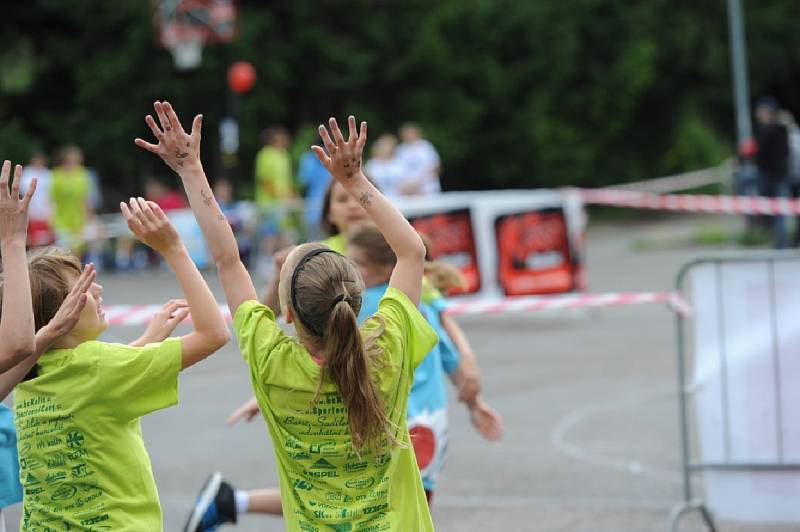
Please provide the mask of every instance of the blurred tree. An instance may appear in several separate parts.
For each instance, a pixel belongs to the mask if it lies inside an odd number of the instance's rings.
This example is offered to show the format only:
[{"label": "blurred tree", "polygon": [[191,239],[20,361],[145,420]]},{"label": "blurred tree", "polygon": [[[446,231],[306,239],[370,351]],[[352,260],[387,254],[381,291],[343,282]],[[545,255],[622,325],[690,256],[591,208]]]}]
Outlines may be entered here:
[{"label": "blurred tree", "polygon": [[[150,135],[142,120],[156,98],[170,99],[187,121],[197,112],[205,113],[204,154],[210,175],[218,167],[216,126],[227,110],[226,65],[233,59],[252,61],[259,75],[255,88],[243,98],[240,116],[240,184],[249,185],[260,130],[276,122],[294,131],[302,125],[352,113],[369,121],[372,138],[408,120],[418,121],[442,154],[446,190],[512,187],[591,186],[646,178],[718,163],[735,145],[725,2],[720,0],[694,2],[615,0],[519,1],[509,0],[360,0],[320,2],[240,2],[240,38],[229,46],[207,47],[199,70],[176,72],[169,53],[156,46],[150,3],[137,0],[62,2],[55,0],[32,0],[6,6],[0,30],[0,145],[3,157],[24,161],[34,147],[52,151],[68,141],[83,146],[88,164],[97,168],[106,188],[107,206],[140,189],[144,174],[166,172],[157,160],[133,147],[133,137]],[[800,41],[794,38],[800,11],[798,0],[774,0],[745,3],[752,95],[771,93],[800,115]]]}]

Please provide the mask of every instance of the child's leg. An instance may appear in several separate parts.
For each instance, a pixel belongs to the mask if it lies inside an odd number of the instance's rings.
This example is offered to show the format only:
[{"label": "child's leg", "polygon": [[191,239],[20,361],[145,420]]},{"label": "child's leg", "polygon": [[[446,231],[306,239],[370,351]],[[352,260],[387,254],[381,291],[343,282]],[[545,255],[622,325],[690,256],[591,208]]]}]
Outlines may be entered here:
[{"label": "child's leg", "polygon": [[237,510],[240,512],[282,515],[282,508],[280,494],[280,490],[276,488],[271,489],[263,489],[246,491],[236,490],[236,496]]},{"label": "child's leg", "polygon": [[190,515],[184,528],[184,532],[202,532],[215,530],[219,525],[227,523],[236,523],[239,514],[246,513],[268,514],[282,516],[280,493],[279,489],[263,489],[247,491],[234,489],[234,487],[223,479],[220,473],[213,473],[200,492]]}]

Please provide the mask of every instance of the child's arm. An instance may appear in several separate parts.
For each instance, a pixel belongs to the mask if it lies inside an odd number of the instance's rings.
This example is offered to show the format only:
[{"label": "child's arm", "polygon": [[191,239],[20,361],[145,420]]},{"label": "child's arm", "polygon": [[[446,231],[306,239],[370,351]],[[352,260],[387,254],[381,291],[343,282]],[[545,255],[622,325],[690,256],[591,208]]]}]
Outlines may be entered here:
[{"label": "child's arm", "polygon": [[471,420],[476,429],[480,432],[483,437],[491,441],[499,440],[502,436],[503,432],[503,421],[501,416],[484,402],[480,394],[468,406]]},{"label": "child's arm", "polygon": [[121,203],[120,207],[130,229],[138,239],[161,254],[174,272],[184,293],[192,318],[194,332],[181,337],[182,370],[211,355],[229,340],[229,332],[212,293],[188,253],[181,239],[174,227],[158,205],[140,198],[131,198],[129,204]]},{"label": "child's arm", "polygon": [[241,303],[250,300],[257,300],[258,296],[248,273],[239,256],[238,248],[233,233],[212,192],[200,161],[200,151],[202,116],[197,114],[192,125],[191,134],[187,134],[183,129],[175,112],[168,102],[155,102],[154,107],[159,119],[161,127],[157,126],[152,116],[148,115],[146,121],[159,143],[155,145],[138,138],[134,140],[138,146],[160,156],[164,162],[181,177],[188,198],[218,271],[231,314],[234,315]]},{"label": "child's arm", "polygon": [[188,316],[189,312],[188,306],[186,300],[170,300],[155,314],[148,324],[142,336],[127,345],[134,347],[141,347],[151,343],[161,342],[170,336],[176,327]]},{"label": "child's arm", "polygon": [[348,118],[349,138],[345,141],[335,119],[331,117],[329,124],[333,136],[333,140],[324,126],[320,125],[319,131],[327,152],[317,145],[312,148],[329,173],[363,206],[370,217],[375,223],[396,255],[397,262],[391,276],[389,286],[400,290],[405,293],[415,305],[419,302],[424,265],[425,249],[420,237],[396,207],[375,187],[371,184],[362,171],[362,154],[367,132],[366,122],[362,122],[360,133],[356,132],[356,122],[354,116]]},{"label": "child's arm", "polygon": [[227,426],[231,426],[243,418],[249,423],[260,411],[260,407],[255,396],[254,396],[241,405],[235,410],[230,415],[226,421]]},{"label": "child's arm", "polygon": [[0,253],[2,257],[3,280],[2,317],[0,324],[0,371],[6,371],[32,355],[35,349],[35,331],[29,274],[26,253],[26,244],[29,204],[36,187],[36,178],[32,181],[23,199],[19,198],[22,170],[22,166],[16,164],[13,181],[9,190],[9,181],[11,161],[5,160],[0,171]]},{"label": "child's arm", "polygon": [[455,345],[460,354],[460,358],[458,368],[452,376],[453,381],[458,390],[458,397],[460,401],[471,404],[480,393],[481,389],[481,382],[476,357],[469,342],[460,326],[453,318],[444,313],[440,313],[440,320],[445,330]]},{"label": "child's arm", "polygon": [[45,352],[53,342],[68,332],[75,326],[86,303],[87,298],[86,293],[93,283],[96,273],[93,264],[86,264],[82,273],[50,322],[41,328],[35,335],[35,351],[33,355],[28,357],[11,369],[0,375],[0,400],[3,400],[28,373],[38,360],[41,354]]}]

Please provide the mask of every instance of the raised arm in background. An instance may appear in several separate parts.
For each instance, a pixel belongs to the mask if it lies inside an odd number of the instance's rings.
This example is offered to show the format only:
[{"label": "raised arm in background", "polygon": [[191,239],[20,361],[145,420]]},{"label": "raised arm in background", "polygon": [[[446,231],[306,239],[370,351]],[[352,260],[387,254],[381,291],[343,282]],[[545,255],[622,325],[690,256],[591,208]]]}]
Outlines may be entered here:
[{"label": "raised arm in background", "polygon": [[121,203],[120,207],[130,229],[138,239],[162,255],[175,274],[184,294],[191,315],[194,331],[182,337],[182,368],[184,369],[198,362],[218,350],[228,341],[230,334],[211,291],[189,255],[183,242],[172,224],[157,204],[146,201],[142,198],[131,198],[128,204]]},{"label": "raised arm in background", "polygon": [[24,197],[20,199],[20,190],[22,165],[15,165],[13,183],[9,182],[12,162],[5,160],[0,171],[0,253],[2,257],[3,281],[2,311],[0,322],[0,373],[12,368],[33,354],[35,350],[35,331],[30,282],[26,252],[26,246],[29,204],[36,188],[36,178],[33,179]]},{"label": "raised arm in background", "polygon": [[185,132],[170,102],[157,102],[153,105],[160,123],[160,128],[150,114],[145,120],[159,143],[153,144],[139,138],[135,139],[136,145],[159,156],[173,170],[180,176],[191,207],[203,234],[210,253],[216,265],[231,314],[234,315],[239,306],[245,301],[259,299],[249,274],[240,259],[237,245],[231,228],[214,197],[201,163],[200,154],[202,115],[198,115],[194,118],[190,135]]},{"label": "raised arm in background", "polygon": [[374,186],[368,180],[362,171],[362,154],[367,134],[367,122],[361,122],[360,133],[356,129],[356,119],[352,116],[348,117],[349,134],[346,142],[334,117],[329,120],[330,134],[323,125],[319,125],[319,131],[327,152],[317,145],[312,147],[317,156],[328,171],[351,195],[357,199],[377,226],[396,255],[397,262],[390,279],[389,286],[403,291],[415,305],[419,303],[424,266],[425,248],[420,237],[396,207]]}]

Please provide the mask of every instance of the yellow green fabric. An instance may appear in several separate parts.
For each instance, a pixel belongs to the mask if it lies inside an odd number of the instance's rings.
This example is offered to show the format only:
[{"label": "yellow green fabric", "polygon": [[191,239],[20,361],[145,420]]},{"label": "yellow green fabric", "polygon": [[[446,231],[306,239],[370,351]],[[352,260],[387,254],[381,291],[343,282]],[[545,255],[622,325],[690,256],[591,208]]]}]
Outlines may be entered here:
[{"label": "yellow green fabric", "polygon": [[[443,297],[441,292],[431,284],[427,277],[423,277],[421,294],[420,298],[423,303],[429,304]],[[347,239],[341,234],[336,234],[320,241],[320,243],[327,246],[333,250],[341,254],[346,254],[347,249]]]},{"label": "yellow green fabric", "polygon": [[61,168],[54,168],[51,173],[50,198],[53,206],[52,223],[54,230],[73,234],[81,232],[86,223],[86,213],[91,187],[90,179],[87,170],[82,166],[68,171]]},{"label": "yellow green fabric", "polygon": [[345,255],[346,253],[347,242],[345,238],[342,234],[338,234],[329,237],[319,242],[327,246],[338,253]]},{"label": "yellow green fabric", "polygon": [[255,199],[257,204],[260,208],[271,207],[277,202],[292,197],[291,159],[287,150],[266,146],[257,153],[255,165],[256,183]]},{"label": "yellow green fabric", "polygon": [[162,515],[149,457],[144,445],[140,423],[140,416],[176,404],[178,400],[178,377],[181,367],[181,342],[178,338],[137,348],[124,345],[92,341],[83,343],[74,349],[53,349],[44,354],[38,362],[38,376],[16,386],[14,399],[21,481],[24,491],[21,530],[36,532],[55,530],[106,530],[140,532],[162,530]]},{"label": "yellow green fabric", "polygon": [[[382,317],[385,328],[376,341],[382,349],[385,363],[371,370],[373,382],[377,385],[388,417],[397,428],[397,438],[404,445],[391,447],[385,441],[379,449],[357,455],[352,448],[346,408],[334,383],[325,377],[317,403],[312,405],[322,371],[305,348],[279,329],[271,309],[255,301],[244,302],[235,313],[234,326],[242,353],[250,369],[252,385],[271,436],[279,474],[283,512],[287,530],[323,530],[346,531],[384,530],[410,532],[434,530],[406,423],[407,404],[415,369],[438,340],[437,335],[405,294],[390,287],[379,304],[377,315]],[[374,316],[362,324],[362,334],[369,334],[382,325]]]}]

